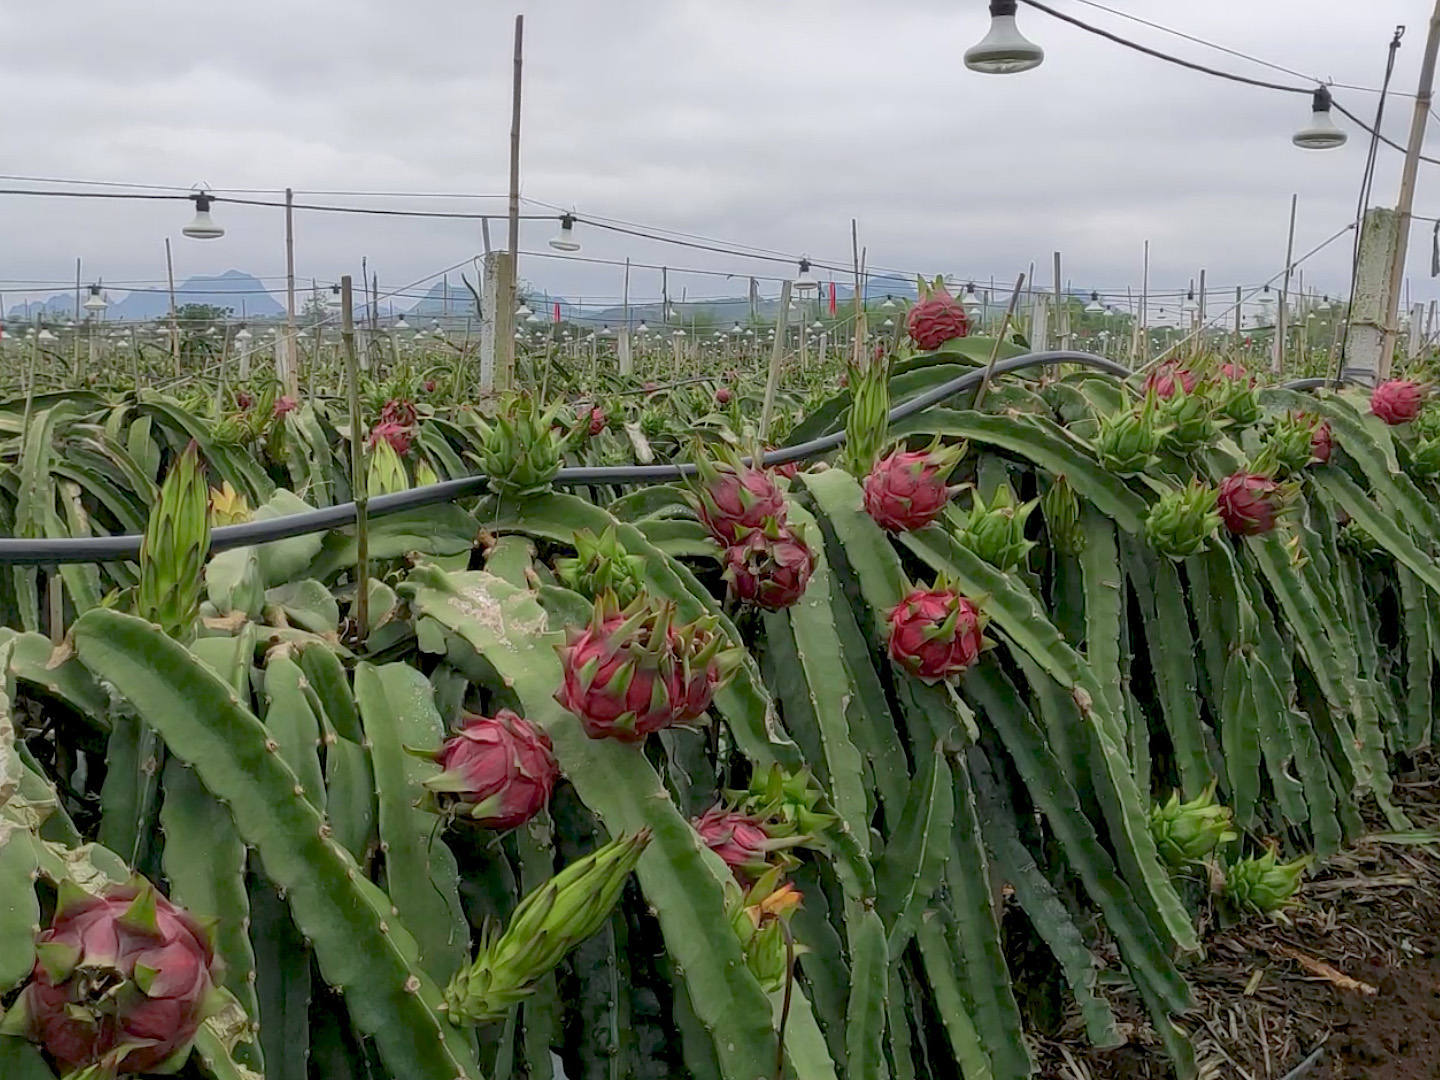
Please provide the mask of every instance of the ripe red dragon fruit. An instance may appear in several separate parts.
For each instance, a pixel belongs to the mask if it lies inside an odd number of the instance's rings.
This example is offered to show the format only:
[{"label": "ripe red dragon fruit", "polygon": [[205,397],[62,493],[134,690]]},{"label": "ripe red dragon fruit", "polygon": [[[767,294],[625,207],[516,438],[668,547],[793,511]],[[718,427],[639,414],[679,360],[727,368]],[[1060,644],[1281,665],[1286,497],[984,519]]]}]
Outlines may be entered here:
[{"label": "ripe red dragon fruit", "polygon": [[1174,396],[1178,386],[1187,395],[1193,393],[1199,380],[1193,371],[1165,364],[1149,372],[1142,386],[1145,392],[1153,391],[1158,399],[1167,400]]},{"label": "ripe red dragon fruit", "polygon": [[297,399],[289,395],[282,395],[276,399],[273,405],[272,413],[275,418],[279,418],[298,409],[299,405]]},{"label": "ripe red dragon fruit", "polygon": [[700,484],[691,491],[690,500],[701,522],[720,543],[726,545],[736,542],[748,531],[763,528],[769,520],[783,527],[786,519],[786,500],[769,471],[746,465],[733,455],[714,462],[701,454],[697,460]]},{"label": "ripe red dragon fruit", "polygon": [[718,804],[691,822],[703,842],[727,864],[738,879],[743,882],[752,881],[768,869],[768,860],[771,852],[789,846],[783,841],[778,843],[769,836],[763,822],[744,813]]},{"label": "ripe red dragon fruit", "polygon": [[716,390],[714,401],[720,406],[728,405],[732,399],[732,394],[729,388],[722,386]]},{"label": "ripe red dragon fruit", "polygon": [[608,418],[603,409],[598,406],[589,407],[582,405],[577,408],[576,414],[577,420],[588,421],[588,432],[591,437],[597,436],[605,430],[608,424]]},{"label": "ripe red dragon fruit", "polygon": [[936,683],[959,675],[975,663],[986,644],[983,634],[984,619],[976,605],[941,579],[933,588],[914,588],[888,613],[889,635],[888,651],[892,659],[927,683]]},{"label": "ripe red dragon fruit", "polygon": [[565,644],[558,646],[565,678],[554,697],[578,718],[587,736],[635,743],[664,728],[697,720],[708,707],[714,694],[729,678],[738,663],[739,652],[725,647],[712,618],[702,618],[684,626],[675,626],[673,604],[652,604],[642,595],[623,611],[608,593],[597,600],[590,623],[585,628],[568,627]]},{"label": "ripe red dragon fruit", "polygon": [[922,281],[921,297],[907,314],[906,327],[912,341],[923,350],[936,350],[947,341],[966,336],[970,327],[964,305],[949,294],[942,281],[938,279],[933,285],[927,285]]},{"label": "ripe red dragon fruit", "polygon": [[926,450],[913,452],[898,448],[877,461],[864,483],[864,506],[868,514],[883,528],[892,533],[906,532],[922,528],[938,518],[957,489],[947,485],[947,478],[963,454],[963,449],[955,446],[941,447],[937,444]]},{"label": "ripe red dragon fruit", "polygon": [[726,547],[722,559],[724,566],[723,576],[730,586],[731,593],[742,602],[751,603],[765,610],[776,611],[792,606],[803,596],[814,568],[814,555],[802,537],[788,526],[776,526],[773,522],[766,529],[751,529],[736,542]]},{"label": "ripe red dragon fruit", "polygon": [[548,735],[508,709],[502,709],[493,717],[466,713],[461,731],[444,742],[433,758],[444,770],[424,780],[424,786],[436,795],[441,807],[489,829],[504,830],[523,825],[547,805],[558,775],[558,767]]},{"label": "ripe red dragon fruit", "polygon": [[41,1044],[67,1072],[98,1065],[103,1074],[148,1073],[187,1050],[201,1023],[221,1005],[217,987],[219,971],[207,929],[191,913],[173,904],[142,878],[123,885],[113,885],[96,897],[66,882],[61,888],[59,905],[50,928],[41,934],[30,981],[4,1020],[6,1034],[23,1034]]},{"label": "ripe red dragon fruit", "polygon": [[1397,425],[1414,420],[1421,412],[1427,393],[1427,388],[1412,380],[1397,379],[1382,383],[1375,388],[1371,396],[1371,412],[1388,425]]},{"label": "ripe red dragon fruit", "polygon": [[235,393],[235,401],[237,408],[243,411],[250,409],[254,403],[254,398],[248,391],[240,390]]},{"label": "ripe red dragon fruit", "polygon": [[381,441],[387,442],[397,455],[404,455],[410,450],[412,443],[411,429],[393,420],[382,420],[373,427],[370,434],[369,441],[372,448]]},{"label": "ripe red dragon fruit", "polygon": [[407,399],[392,399],[383,406],[380,418],[382,422],[391,422],[407,427],[412,427],[418,422],[418,414],[414,402]]},{"label": "ripe red dragon fruit", "polygon": [[1289,499],[1289,493],[1284,485],[1268,475],[1240,471],[1224,478],[1218,486],[1217,508],[1227,529],[1234,534],[1245,536],[1261,535],[1273,530]]},{"label": "ripe red dragon fruit", "polygon": [[1232,382],[1238,382],[1253,385],[1255,381],[1254,377],[1248,374],[1244,367],[1234,362],[1226,362],[1221,365],[1219,370],[1223,379]]},{"label": "ripe red dragon fruit", "polygon": [[424,384],[424,389],[426,393],[434,393],[437,388],[437,381],[432,378],[426,380]]},{"label": "ripe red dragon fruit", "polygon": [[1333,437],[1331,427],[1328,420],[1321,419],[1314,427],[1312,431],[1310,449],[1312,462],[1318,464],[1325,464],[1329,462],[1333,449]]}]

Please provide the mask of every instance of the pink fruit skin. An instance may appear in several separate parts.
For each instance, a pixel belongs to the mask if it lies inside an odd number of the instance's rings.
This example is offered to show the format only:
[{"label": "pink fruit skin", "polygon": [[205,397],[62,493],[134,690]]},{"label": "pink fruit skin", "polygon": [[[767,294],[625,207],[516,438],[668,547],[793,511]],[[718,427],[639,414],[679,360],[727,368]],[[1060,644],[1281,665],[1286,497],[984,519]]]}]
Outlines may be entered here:
[{"label": "pink fruit skin", "polygon": [[767,534],[763,529],[752,529],[740,540],[728,546],[723,554],[724,574],[734,595],[743,602],[755,604],[765,610],[776,611],[795,605],[804,594],[814,568],[814,555],[804,541],[784,527]]},{"label": "pink fruit skin", "polygon": [[412,427],[418,422],[418,413],[413,402],[403,399],[393,399],[383,407],[381,415],[381,422],[392,422],[404,427]]},{"label": "pink fruit skin", "polygon": [[737,470],[729,466],[722,466],[718,476],[701,490],[697,512],[701,522],[715,538],[723,544],[733,543],[748,531],[763,528],[768,517],[783,525],[786,515],[785,497],[768,472],[744,466]]},{"label": "pink fruit skin", "polygon": [[1314,463],[1324,464],[1329,462],[1333,448],[1333,435],[1328,421],[1322,419],[1317,423],[1312,432],[1311,443],[1311,456]]},{"label": "pink fruit skin", "polygon": [[715,400],[717,404],[726,405],[731,401],[732,395],[730,390],[725,387],[720,387],[715,394]]},{"label": "pink fruit skin", "polygon": [[410,430],[396,421],[387,421],[383,420],[372,428],[370,442],[372,448],[382,440],[388,443],[396,453],[403,456],[410,450],[412,444]]},{"label": "pink fruit skin", "polygon": [[[156,893],[154,934],[121,924],[139,890],[131,886],[114,886],[102,896],[68,904],[38,940],[78,948],[77,966],[66,978],[55,981],[38,961],[22,994],[35,1037],[67,1071],[83,1068],[118,1050],[124,1043],[138,1043],[119,1061],[119,1073],[149,1073],[192,1040],[205,1014],[206,998],[214,986],[218,971],[207,935],[190,914]],[[147,994],[132,981],[138,965],[156,972]],[[123,979],[124,985],[109,994],[104,992]]]},{"label": "pink fruit skin", "polygon": [[580,405],[577,409],[577,420],[588,421],[588,432],[590,436],[597,436],[605,430],[608,423],[608,419],[603,409],[597,406],[588,408]]},{"label": "pink fruit skin", "polygon": [[1238,472],[1223,479],[1219,484],[1217,508],[1227,529],[1236,535],[1251,536],[1264,534],[1274,529],[1281,508],[1280,485],[1272,477],[1244,472]]},{"label": "pink fruit skin", "polygon": [[927,350],[937,349],[947,341],[966,336],[968,332],[968,318],[963,305],[940,288],[910,309],[907,318],[907,330],[912,340],[921,348]]},{"label": "pink fruit skin", "polygon": [[[911,591],[889,614],[889,654],[891,658],[926,682],[934,683],[958,675],[975,663],[984,647],[983,636],[978,609],[966,598],[952,591],[917,588]],[[953,635],[945,636],[941,631],[953,612],[958,614]]]},{"label": "pink fruit skin", "polygon": [[1426,394],[1424,387],[1412,380],[1398,379],[1379,384],[1371,394],[1371,412],[1388,425],[1397,425],[1414,420],[1419,414],[1423,406]]},{"label": "pink fruit skin", "polygon": [[[590,627],[572,633],[561,653],[564,681],[555,695],[560,704],[576,715],[589,738],[612,738],[625,743],[639,743],[652,733],[677,723],[686,690],[665,654],[643,653],[640,642],[616,640],[615,631],[625,619],[617,614],[605,619],[599,632]],[[628,664],[634,668],[625,686],[615,679]],[[581,669],[595,665],[587,684]],[[627,722],[627,714],[633,714],[633,721]]]},{"label": "pink fruit skin", "polygon": [[864,483],[864,505],[867,512],[881,527],[892,533],[912,531],[928,525],[940,515],[951,497],[950,488],[928,452],[909,452],[897,450],[878,461]]},{"label": "pink fruit skin", "polygon": [[445,741],[435,758],[444,772],[425,783],[466,806],[465,817],[485,827],[501,830],[517,827],[532,818],[547,805],[559,772],[549,736],[508,709],[501,709],[493,718],[468,713],[460,732]]},{"label": "pink fruit skin", "polygon": [[1255,379],[1248,375],[1244,367],[1234,363],[1227,362],[1221,365],[1220,372],[1225,379],[1234,382],[1244,381],[1253,384]]},{"label": "pink fruit skin", "polygon": [[298,407],[298,402],[295,398],[288,395],[282,395],[275,400],[272,412],[273,416],[277,418],[281,417],[297,409]]},{"label": "pink fruit skin", "polygon": [[1162,365],[1147,376],[1144,383],[1144,390],[1153,390],[1158,398],[1167,400],[1175,395],[1177,386],[1182,387],[1187,395],[1193,392],[1198,382],[1196,375],[1187,369],[1176,369],[1168,365]]},{"label": "pink fruit skin", "polygon": [[708,810],[698,818],[692,820],[692,824],[705,844],[723,860],[740,879],[744,880],[748,872],[760,868],[765,861],[769,848],[769,837],[759,822],[738,811],[730,811],[719,805]]}]

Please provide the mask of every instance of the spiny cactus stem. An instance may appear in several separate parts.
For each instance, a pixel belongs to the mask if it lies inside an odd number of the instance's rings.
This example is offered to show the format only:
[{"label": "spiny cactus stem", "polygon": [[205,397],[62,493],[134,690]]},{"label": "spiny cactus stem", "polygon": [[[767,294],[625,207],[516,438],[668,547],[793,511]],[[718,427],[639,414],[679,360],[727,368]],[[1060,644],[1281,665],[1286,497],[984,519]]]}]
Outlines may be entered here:
[{"label": "spiny cactus stem", "polygon": [[352,485],[356,510],[356,562],[355,577],[356,597],[353,608],[355,624],[354,635],[356,641],[363,641],[368,632],[368,496],[365,430],[361,420],[359,393],[359,368],[354,339],[352,279],[347,275],[341,278],[342,298],[342,339],[344,344],[351,442],[350,449]]}]

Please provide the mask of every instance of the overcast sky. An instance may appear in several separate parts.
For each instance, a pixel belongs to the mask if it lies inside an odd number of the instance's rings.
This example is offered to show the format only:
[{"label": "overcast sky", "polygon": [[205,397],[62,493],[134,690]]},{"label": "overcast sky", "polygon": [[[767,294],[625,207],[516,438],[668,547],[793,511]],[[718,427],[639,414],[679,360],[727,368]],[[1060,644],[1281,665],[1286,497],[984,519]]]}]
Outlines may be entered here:
[{"label": "overcast sky", "polygon": [[[1225,83],[1135,54],[1021,5],[1021,28],[1048,51],[1040,70],[1003,78],[969,73],[960,58],[988,26],[983,0],[577,0],[248,1],[243,3],[0,0],[0,22],[9,45],[0,75],[0,170],[17,175],[191,187],[500,193],[506,189],[512,16],[526,14],[523,191],[526,198],[595,215],[848,264],[853,217],[872,266],[1008,281],[1035,261],[1037,281],[1049,284],[1051,251],[1064,253],[1064,277],[1078,289],[1140,287],[1142,242],[1152,241],[1152,288],[1184,288],[1203,266],[1212,285],[1257,284],[1282,269],[1290,194],[1299,193],[1298,254],[1351,221],[1366,154],[1363,132],[1335,152],[1301,152],[1289,140],[1309,112],[1306,98]],[[213,243],[181,239],[184,204],[28,198],[0,195],[0,275],[7,305],[23,297],[23,283],[72,280],[78,255],[87,281],[164,280],[164,236],[173,237],[177,278],[236,267],[269,279],[284,275],[283,217],[280,211],[221,204],[214,216],[229,232]],[[1431,5],[1425,0],[1106,0],[1106,4],[1318,77],[1378,87],[1394,25],[1408,23],[1393,88],[1413,94]],[[369,260],[385,289],[417,281],[480,250],[477,224],[314,214],[296,216],[299,275],[331,280]],[[731,272],[742,282],[672,271],[670,291],[695,297],[744,294],[744,276],[786,273],[788,268],[578,228],[586,257]],[[567,297],[618,299],[623,275],[615,266],[530,257],[521,275]],[[1159,48],[1250,75],[1296,81],[1137,25],[1075,0],[1049,0],[1056,8]],[[1331,294],[1348,289],[1349,236],[1306,264],[1306,283]],[[504,213],[504,201],[299,196],[310,201]],[[1412,232],[1411,284],[1416,300],[1440,295],[1430,276],[1431,226]],[[1374,201],[1394,205],[1401,154],[1382,146]],[[1440,215],[1440,166],[1422,165],[1415,212]],[[1403,144],[1413,101],[1391,98],[1384,130]],[[1373,116],[1376,95],[1337,88],[1336,98],[1359,115]],[[522,228],[522,249],[544,249],[554,225],[537,221]],[[635,269],[631,298],[659,295],[659,271]]]}]

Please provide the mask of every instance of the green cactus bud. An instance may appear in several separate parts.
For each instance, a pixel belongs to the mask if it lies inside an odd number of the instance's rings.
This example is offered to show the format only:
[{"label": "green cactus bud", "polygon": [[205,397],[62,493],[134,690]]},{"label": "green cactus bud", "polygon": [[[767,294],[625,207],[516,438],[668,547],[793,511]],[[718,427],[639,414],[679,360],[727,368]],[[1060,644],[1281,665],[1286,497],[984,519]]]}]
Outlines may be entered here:
[{"label": "green cactus bud", "polygon": [[1422,478],[1432,478],[1440,476],[1440,436],[1435,437],[1423,437],[1416,443],[1411,451],[1409,469],[1412,475]]},{"label": "green cactus bud", "polygon": [[496,416],[490,422],[470,414],[480,433],[479,460],[493,492],[503,496],[517,497],[540,492],[548,488],[563,463],[563,455],[578,429],[573,416],[566,416],[569,407],[562,401],[545,410],[527,393],[508,395],[501,400]]},{"label": "green cactus bud", "polygon": [[252,519],[252,512],[244,496],[235,491],[229,482],[225,481],[219,489],[212,488],[210,492],[211,524],[216,527],[243,523]]},{"label": "green cactus bud", "polygon": [[380,439],[370,448],[366,480],[366,489],[369,496],[374,497],[408,490],[410,485],[403,462],[398,454],[388,441]]},{"label": "green cactus bud", "polygon": [[790,939],[787,944],[789,920],[802,901],[802,896],[791,883],[781,883],[781,868],[772,868],[745,891],[733,881],[725,885],[725,908],[745,956],[747,966],[767,992],[777,991],[784,985],[789,969],[790,958],[806,951]]},{"label": "green cactus bud", "polygon": [[824,793],[808,767],[789,772],[776,763],[768,771],[753,773],[748,789],[724,792],[726,799],[735,804],[737,810],[760,822],[763,829],[771,838],[794,837],[799,844],[821,850],[826,846],[824,833],[837,819],[822,807]]},{"label": "green cactus bud", "polygon": [[450,1021],[459,1026],[503,1019],[511,1007],[529,995],[539,980],[556,966],[569,951],[601,927],[619,898],[626,880],[650,841],[650,830],[644,829],[629,837],[622,836],[572,864],[522,899],[504,932],[498,934],[492,924],[486,928],[475,962],[455,975],[444,992]]},{"label": "green cactus bud", "polygon": [[1025,527],[1028,518],[1038,504],[1038,500],[1018,506],[1008,486],[1002,484],[997,490],[990,504],[986,505],[977,491],[973,494],[972,507],[957,540],[982,559],[1003,571],[1008,571],[1020,563],[1035,543],[1025,539]]},{"label": "green cactus bud", "polygon": [[860,365],[852,359],[849,363],[849,384],[851,405],[846,424],[847,440],[841,456],[841,465],[855,477],[867,477],[887,443],[888,417],[890,406],[890,357],[888,351],[882,350]]},{"label": "green cactus bud", "polygon": [[1189,802],[1181,803],[1178,791],[1173,793],[1166,803],[1153,806],[1150,813],[1150,827],[1158,849],[1167,863],[1178,870],[1201,860],[1219,846],[1237,839],[1239,835],[1231,829],[1232,811],[1214,800],[1215,783],[1203,793]]},{"label": "green cactus bud", "polygon": [[630,554],[617,539],[614,526],[607,526],[599,536],[588,530],[581,530],[575,534],[576,557],[562,558],[555,561],[556,575],[565,586],[593,601],[608,591],[612,592],[620,607],[628,607],[645,589],[645,561],[643,557]]},{"label": "green cactus bud", "polygon": [[1126,410],[1100,418],[1094,445],[1100,463],[1113,472],[1124,474],[1139,473],[1154,463],[1164,432],[1156,423],[1153,395],[1139,408]]},{"label": "green cactus bud", "polygon": [[1077,554],[1084,550],[1084,533],[1079,527],[1079,501],[1073,488],[1065,476],[1060,474],[1049,486],[1041,500],[1042,515],[1051,544],[1059,551],[1069,554]]},{"label": "green cactus bud", "polygon": [[1306,855],[1288,863],[1279,863],[1278,848],[1271,845],[1263,855],[1240,860],[1225,867],[1224,896],[1236,906],[1264,913],[1277,912],[1289,903],[1298,890],[1305,871],[1311,861],[1311,856]]},{"label": "green cactus bud", "polygon": [[1173,393],[1169,398],[1158,403],[1156,416],[1163,433],[1160,443],[1165,449],[1182,456],[1211,445],[1214,441],[1224,421],[1218,416],[1204,384],[1200,384],[1192,391],[1186,392],[1182,381],[1176,380]]},{"label": "green cactus bud", "polygon": [[1315,457],[1312,444],[1321,421],[1318,417],[1295,413],[1289,413],[1275,418],[1266,432],[1262,449],[1253,466],[1252,471],[1288,475],[1301,472]]},{"label": "green cactus bud", "polygon": [[209,493],[196,444],[193,440],[168,473],[148,521],[140,552],[140,572],[136,595],[136,612],[178,640],[187,640],[193,632],[202,595],[204,566],[210,547],[210,512]]},{"label": "green cactus bud", "polygon": [[1195,479],[1190,486],[1166,493],[1152,506],[1144,525],[1146,540],[1156,551],[1173,559],[1182,559],[1202,552],[1223,522],[1217,508],[1217,488]]}]

